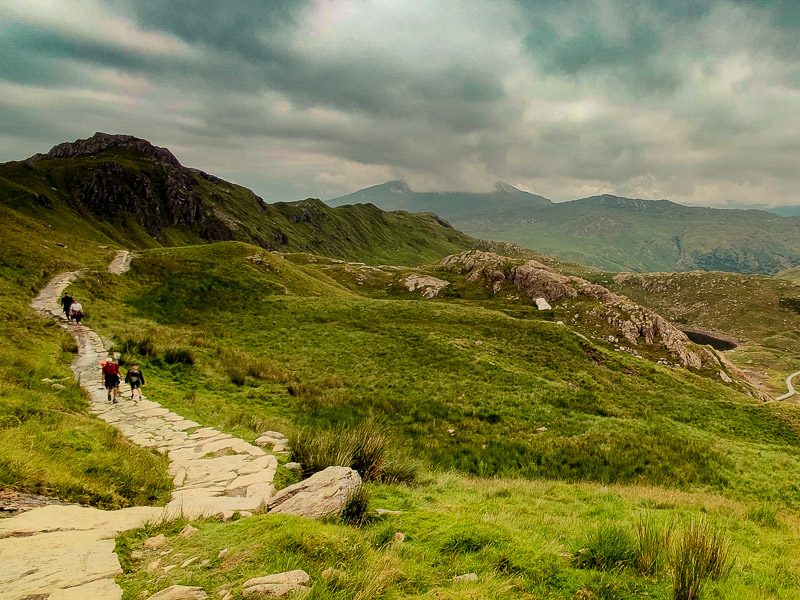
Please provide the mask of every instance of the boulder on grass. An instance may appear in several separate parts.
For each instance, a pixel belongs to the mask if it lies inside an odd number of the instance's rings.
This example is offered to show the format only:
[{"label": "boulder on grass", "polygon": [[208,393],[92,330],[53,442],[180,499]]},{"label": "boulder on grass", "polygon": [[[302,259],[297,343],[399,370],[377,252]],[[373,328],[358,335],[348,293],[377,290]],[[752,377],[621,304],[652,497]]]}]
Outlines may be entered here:
[{"label": "boulder on grass", "polygon": [[358,473],[349,467],[331,466],[305,480],[278,491],[269,502],[268,513],[292,514],[315,519],[321,519],[331,516],[341,514],[353,492],[361,485],[361,479]]},{"label": "boulder on grass", "polygon": [[173,585],[149,597],[148,600],[206,600],[208,597],[206,593],[202,588],[193,586]]}]

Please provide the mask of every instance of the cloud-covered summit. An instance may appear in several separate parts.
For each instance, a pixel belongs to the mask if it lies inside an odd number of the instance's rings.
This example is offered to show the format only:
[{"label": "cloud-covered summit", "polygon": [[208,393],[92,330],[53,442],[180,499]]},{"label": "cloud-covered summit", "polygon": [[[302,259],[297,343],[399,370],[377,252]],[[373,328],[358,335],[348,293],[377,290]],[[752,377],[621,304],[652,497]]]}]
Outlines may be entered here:
[{"label": "cloud-covered summit", "polygon": [[0,52],[0,160],[16,159],[98,130],[135,134],[174,151],[182,162],[246,184],[269,200],[335,196],[387,180],[405,179],[417,190],[488,190],[499,179],[558,200],[603,193],[720,205],[730,202],[799,204],[800,121],[795,118],[800,99],[800,4],[777,0],[708,2],[683,0],[430,1],[412,0],[245,0],[240,2],[129,0],[56,0],[46,3],[0,0]]}]

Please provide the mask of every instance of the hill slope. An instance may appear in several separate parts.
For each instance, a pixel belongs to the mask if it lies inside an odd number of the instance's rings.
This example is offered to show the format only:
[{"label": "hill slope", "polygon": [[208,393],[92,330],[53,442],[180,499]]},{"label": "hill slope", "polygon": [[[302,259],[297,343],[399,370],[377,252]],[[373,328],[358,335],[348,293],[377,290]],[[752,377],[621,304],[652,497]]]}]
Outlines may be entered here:
[{"label": "hill slope", "polygon": [[413,192],[399,182],[390,182],[329,201],[334,207],[349,202],[370,202],[382,208],[410,205],[416,210],[431,210],[453,223],[455,227],[477,237],[512,242],[565,259],[613,271],[686,271],[695,269],[770,274],[800,264],[800,217],[780,217],[764,211],[715,209],[685,206],[664,200],[655,201],[603,195],[561,203],[551,203],[547,199],[520,191],[505,185],[492,194],[421,194]]},{"label": "hill slope", "polygon": [[318,200],[268,204],[250,190],[180,164],[169,151],[134,137],[98,133],[90,139],[58,145],[46,154],[0,165],[0,206],[47,224],[61,233],[75,233],[95,243],[137,248],[231,240],[243,241],[271,250],[308,251],[340,258],[376,263],[388,262],[423,263],[472,246],[477,242],[432,215],[390,214],[369,205],[332,209]]}]

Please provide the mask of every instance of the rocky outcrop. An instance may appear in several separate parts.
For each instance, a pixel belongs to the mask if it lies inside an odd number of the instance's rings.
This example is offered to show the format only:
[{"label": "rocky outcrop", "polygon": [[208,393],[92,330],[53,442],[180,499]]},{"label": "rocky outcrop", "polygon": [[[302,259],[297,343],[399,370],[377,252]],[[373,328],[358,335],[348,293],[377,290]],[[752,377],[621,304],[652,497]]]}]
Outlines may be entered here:
[{"label": "rocky outcrop", "polygon": [[269,502],[268,509],[269,513],[293,514],[314,519],[322,519],[329,516],[341,514],[352,494],[361,484],[361,478],[357,472],[347,467],[333,466],[315,474],[303,481],[278,491]]},{"label": "rocky outcrop", "polygon": [[48,158],[73,158],[91,156],[112,148],[121,148],[152,156],[156,161],[178,168],[183,168],[180,162],[168,149],[155,146],[146,140],[129,135],[108,134],[97,131],[90,139],[79,139],[74,142],[66,142],[56,145],[46,154],[37,154],[27,160],[30,162],[36,162]]},{"label": "rocky outcrop", "polygon": [[646,308],[636,304],[626,297],[612,292],[606,288],[575,276],[567,276],[540,262],[533,260],[518,264],[511,259],[490,252],[468,251],[463,253],[446,257],[441,264],[466,275],[467,281],[482,281],[497,294],[507,282],[514,286],[536,301],[543,300],[549,305],[553,302],[585,296],[600,301],[599,305],[591,310],[591,314],[609,324],[634,347],[641,341],[647,344],[661,343],[684,367],[701,368],[705,362],[719,365],[714,355],[704,350],[695,350],[686,335],[661,316]]},{"label": "rocky outcrop", "polygon": [[436,297],[440,294],[441,290],[450,285],[448,281],[443,280],[430,276],[424,276],[416,274],[410,274],[402,280],[403,283],[409,291],[420,290],[423,297],[428,298],[432,298]]}]

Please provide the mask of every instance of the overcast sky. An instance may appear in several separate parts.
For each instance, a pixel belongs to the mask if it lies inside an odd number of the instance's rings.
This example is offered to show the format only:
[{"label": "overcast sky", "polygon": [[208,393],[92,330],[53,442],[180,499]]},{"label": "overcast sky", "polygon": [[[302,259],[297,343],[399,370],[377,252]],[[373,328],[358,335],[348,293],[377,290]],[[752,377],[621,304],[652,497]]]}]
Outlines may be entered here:
[{"label": "overcast sky", "polygon": [[185,165],[200,168],[254,189],[268,201],[334,197],[392,179],[405,179],[413,190],[483,190],[500,180],[559,201],[602,193],[712,205],[732,203],[800,204],[800,1],[794,0],[600,0],[274,0],[0,0],[0,161],[20,159],[97,131],[134,134],[171,149]]}]

